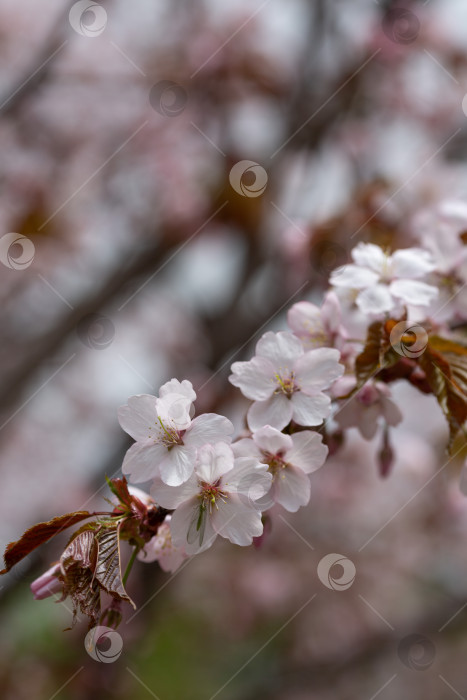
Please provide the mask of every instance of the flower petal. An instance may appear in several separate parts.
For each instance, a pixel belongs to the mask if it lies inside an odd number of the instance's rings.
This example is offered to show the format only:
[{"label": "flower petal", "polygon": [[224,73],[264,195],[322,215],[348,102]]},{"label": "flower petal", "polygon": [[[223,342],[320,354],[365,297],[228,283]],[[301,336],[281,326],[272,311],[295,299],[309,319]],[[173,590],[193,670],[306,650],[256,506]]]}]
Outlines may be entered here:
[{"label": "flower petal", "polygon": [[170,525],[171,529],[172,540],[177,547],[183,547],[188,555],[193,555],[204,551],[210,547],[216,538],[217,534],[212,526],[212,521],[208,509],[204,510],[204,515],[200,518],[200,501],[198,497],[194,497],[180,505],[175,511],[172,516]]},{"label": "flower petal", "polygon": [[431,255],[427,250],[416,248],[397,250],[391,257],[391,267],[393,276],[399,278],[407,278],[411,279],[421,277],[436,269],[436,264]]},{"label": "flower petal", "polygon": [[167,546],[162,550],[158,559],[160,568],[165,572],[174,573],[187,558],[184,548],[178,548],[172,544]]},{"label": "flower petal", "polygon": [[322,436],[318,433],[314,431],[304,431],[293,434],[291,437],[293,443],[293,447],[286,455],[286,461],[306,473],[310,473],[320,468],[324,463],[328,454],[328,447],[322,443]]},{"label": "flower petal", "polygon": [[256,431],[253,435],[253,439],[260,450],[274,454],[292,449],[293,443],[290,435],[286,435],[270,425],[265,425],[264,427]]},{"label": "flower petal", "polygon": [[357,265],[350,264],[339,267],[332,272],[330,278],[330,284],[339,287],[345,287],[353,289],[363,289],[375,285],[379,279],[379,275],[375,272],[367,268],[357,266]]},{"label": "flower petal", "polygon": [[391,426],[396,426],[402,421],[403,417],[401,412],[398,406],[389,398],[382,396],[381,399],[381,412],[387,424]]},{"label": "flower petal", "polygon": [[166,451],[165,457],[159,466],[160,475],[163,482],[170,486],[178,486],[186,482],[193,472],[196,460],[196,450],[185,445],[175,445],[170,451]]},{"label": "flower petal", "polygon": [[164,508],[171,509],[177,508],[184,502],[190,499],[194,496],[198,494],[199,490],[198,479],[194,473],[186,482],[179,486],[173,487],[166,484],[158,477],[154,479],[150,490],[151,496],[158,505]]},{"label": "flower petal", "polygon": [[160,566],[163,570],[171,573],[178,569],[179,567],[187,557],[183,548],[184,547],[176,548],[172,541],[170,527],[170,516],[167,516],[165,520],[159,527],[156,535],[151,538],[137,556],[138,560],[148,563],[158,561]]},{"label": "flower petal", "polygon": [[179,394],[187,398],[190,402],[194,402],[197,396],[190,381],[185,379],[181,382],[174,378],[162,385],[159,391],[159,397],[162,398],[170,394]]},{"label": "flower petal", "polygon": [[288,324],[294,333],[301,340],[305,350],[318,347],[328,346],[334,344],[331,337],[334,331],[327,319],[324,316],[324,305],[322,309],[308,302],[298,302],[288,311]]},{"label": "flower petal", "polygon": [[294,304],[287,313],[287,323],[295,335],[300,338],[307,339],[311,339],[314,337],[322,337],[324,333],[324,329],[321,317],[321,310],[312,303],[305,301]]},{"label": "flower petal", "polygon": [[335,292],[330,291],[325,295],[321,310],[321,317],[324,325],[328,332],[335,334],[339,331],[342,318],[342,312],[340,302]]},{"label": "flower petal", "polygon": [[296,423],[303,426],[316,426],[322,423],[325,418],[329,415],[330,409],[331,399],[322,393],[312,396],[307,395],[302,392],[298,392],[292,395],[291,401],[293,408],[293,418]]},{"label": "flower petal", "polygon": [[246,546],[252,544],[253,537],[257,537],[261,535],[263,531],[263,525],[261,519],[261,514],[258,510],[243,503],[240,497],[235,494],[230,494],[224,501],[218,499],[211,515],[212,525],[215,531],[220,535],[228,539],[233,543],[242,546]]},{"label": "flower petal", "polygon": [[166,428],[175,429],[179,431],[187,429],[191,423],[190,411],[192,404],[188,398],[178,393],[167,394],[162,398],[156,399],[156,408],[158,417]]},{"label": "flower petal", "polygon": [[136,483],[145,482],[159,474],[159,468],[160,464],[167,455],[167,450],[164,446],[157,444],[147,444],[135,443],[126,453],[122,466],[122,470],[123,474],[128,475],[131,482]]},{"label": "flower petal", "polygon": [[351,256],[356,265],[367,268],[376,272],[380,275],[383,274],[387,266],[388,258],[380,246],[370,243],[359,242],[351,251]]},{"label": "flower petal", "polygon": [[275,375],[277,370],[272,363],[264,358],[257,357],[253,357],[249,362],[234,362],[231,367],[232,373],[229,377],[230,383],[239,388],[246,397],[253,400],[264,400],[270,397],[276,386]]},{"label": "flower petal", "polygon": [[263,498],[269,491],[271,486],[272,476],[268,471],[268,465],[260,463],[257,459],[253,458],[236,458],[234,468],[221,479],[221,488],[225,491],[236,494],[241,498],[242,502],[250,506],[255,507],[258,500]]},{"label": "flower petal", "polygon": [[353,427],[357,427],[363,419],[362,415],[364,410],[363,406],[354,395],[352,398],[342,403],[342,405],[335,413],[333,417],[339,426],[344,430]]},{"label": "flower petal", "polygon": [[289,332],[280,332],[276,333],[268,332],[261,337],[256,346],[256,354],[261,357],[269,360],[276,372],[280,369],[291,368],[295,362],[303,353],[303,347],[301,342],[296,336]]},{"label": "flower petal", "polygon": [[360,420],[357,426],[363,438],[367,440],[372,440],[375,436],[378,430],[378,420],[382,412],[379,402],[369,406],[365,406],[361,412],[360,416]]},{"label": "flower petal", "polygon": [[363,314],[379,314],[391,311],[394,307],[396,305],[389,288],[387,284],[377,284],[360,292],[355,302]]},{"label": "flower petal", "polygon": [[390,284],[390,290],[392,294],[406,304],[417,306],[427,306],[437,298],[439,292],[437,288],[433,286],[417,280],[396,280]]},{"label": "flower petal", "polygon": [[118,419],[121,426],[134,440],[141,442],[151,439],[152,433],[156,432],[157,413],[156,410],[156,397],[151,395],[137,395],[128,398],[128,404],[120,407],[118,413]]},{"label": "flower petal", "polygon": [[367,440],[373,439],[377,432],[378,428],[378,419],[382,412],[382,408],[379,398],[371,403],[363,403],[361,396],[366,387],[372,386],[367,384],[360,392],[353,397],[348,402],[343,404],[342,408],[336,412],[335,419],[339,426],[344,429],[355,427],[359,430],[362,436]]},{"label": "flower petal", "polygon": [[250,430],[254,431],[260,429],[266,424],[281,430],[291,421],[293,410],[290,400],[283,394],[274,394],[271,398],[264,401],[255,401],[251,406],[247,414],[247,419]]},{"label": "flower petal", "polygon": [[345,369],[343,365],[339,364],[340,354],[337,349],[329,348],[318,348],[306,352],[296,363],[294,369],[296,382],[302,391],[311,395],[315,394],[328,387],[337,379],[343,375]]},{"label": "flower petal", "polygon": [[231,444],[232,449],[235,457],[253,457],[258,459],[262,456],[261,451],[256,444],[253,439],[249,438],[243,438]]},{"label": "flower petal", "polygon": [[300,507],[308,504],[310,497],[311,487],[309,477],[300,469],[290,465],[276,474],[272,486],[272,494],[274,501],[280,504],[289,512],[296,512]]},{"label": "flower petal", "polygon": [[207,413],[199,416],[192,421],[191,425],[183,437],[185,446],[200,448],[205,444],[211,444],[222,441],[230,443],[232,434],[234,430],[233,424],[226,417],[213,413]]},{"label": "flower petal", "polygon": [[224,442],[219,442],[214,445],[206,444],[198,450],[198,457],[195,470],[198,476],[201,480],[209,484],[215,484],[222,475],[232,470],[234,463],[234,455],[230,446]]}]

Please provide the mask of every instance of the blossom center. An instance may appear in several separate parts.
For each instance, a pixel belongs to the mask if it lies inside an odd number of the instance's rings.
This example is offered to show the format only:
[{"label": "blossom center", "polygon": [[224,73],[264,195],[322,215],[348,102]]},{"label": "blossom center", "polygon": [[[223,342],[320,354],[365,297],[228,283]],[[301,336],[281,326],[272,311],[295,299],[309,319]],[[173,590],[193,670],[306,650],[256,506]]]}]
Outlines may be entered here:
[{"label": "blossom center", "polygon": [[392,265],[391,256],[386,252],[384,252],[385,257],[380,275],[380,280],[385,283],[389,284],[392,280],[393,275],[392,270]]},{"label": "blossom center", "polygon": [[160,417],[159,422],[160,425],[158,435],[154,438],[154,442],[160,444],[164,446],[170,451],[174,446],[179,445],[183,445],[183,436],[186,431],[184,430],[179,430],[172,426],[168,426],[164,424]]},{"label": "blossom center", "polygon": [[215,484],[211,484],[206,482],[201,482],[200,484],[201,490],[199,496],[201,500],[201,504],[205,507],[209,505],[210,511],[211,511],[213,506],[218,507],[216,503],[218,499],[226,503],[227,495],[220,487],[220,479]]},{"label": "blossom center", "polygon": [[287,468],[288,464],[283,458],[282,453],[275,453],[277,454],[262,451],[263,457],[262,461],[268,464],[268,470],[272,475],[274,480],[279,473],[283,470]]},{"label": "blossom center", "polygon": [[299,388],[296,384],[294,374],[294,372],[287,372],[278,372],[275,377],[277,383],[277,387],[274,393],[277,394],[282,393],[288,397],[291,397],[293,393],[299,390]]}]

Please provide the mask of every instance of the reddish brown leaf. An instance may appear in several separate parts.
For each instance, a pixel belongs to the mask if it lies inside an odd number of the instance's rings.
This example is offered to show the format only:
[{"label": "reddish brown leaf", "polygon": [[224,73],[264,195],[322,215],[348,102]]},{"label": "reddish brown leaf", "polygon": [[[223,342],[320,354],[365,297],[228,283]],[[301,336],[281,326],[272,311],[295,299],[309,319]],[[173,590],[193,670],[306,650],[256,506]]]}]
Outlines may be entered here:
[{"label": "reddish brown leaf", "polygon": [[95,568],[96,558],[97,552],[94,533],[90,529],[75,535],[62,554],[60,560],[63,569],[66,573],[72,565],[77,564],[82,568]]},{"label": "reddish brown leaf", "polygon": [[94,532],[87,530],[76,535],[71,541],[63,552],[60,560],[63,584],[63,598],[70,596],[72,600],[74,611],[73,621],[75,621],[78,608],[90,618],[90,626],[97,623],[100,613],[100,587],[94,576],[97,557],[97,546]]},{"label": "reddish brown leaf", "polygon": [[7,545],[4,554],[5,567],[0,573],[0,575],[6,573],[16,564],[38,547],[63,530],[91,516],[88,511],[79,511],[56,517],[49,521],[39,523],[26,530],[20,539]]},{"label": "reddish brown leaf", "polygon": [[369,380],[374,377],[382,370],[399,362],[401,358],[393,349],[390,343],[389,338],[392,327],[400,321],[389,320],[384,323],[380,321],[376,321],[371,324],[368,329],[366,341],[363,351],[357,356],[355,364],[356,368],[357,388],[359,388]]},{"label": "reddish brown leaf", "polygon": [[356,371],[357,385],[361,386],[381,368],[381,352],[383,337],[383,322],[377,321],[369,325],[365,345],[363,351],[356,357]]},{"label": "reddish brown leaf", "polygon": [[104,528],[96,534],[96,538],[98,549],[97,562],[95,572],[95,576],[98,581],[106,592],[122,600],[129,602],[136,607],[125,591],[122,579],[121,569],[119,531],[120,529],[120,525],[110,528]]},{"label": "reddish brown leaf", "polygon": [[120,479],[110,479],[106,477],[107,484],[112,492],[118,499],[122,505],[126,506],[127,510],[131,510],[132,501],[132,497],[129,492],[126,478]]},{"label": "reddish brown leaf", "polygon": [[426,350],[418,359],[419,363],[426,374],[427,380],[448,422],[450,431],[449,449],[451,449],[453,442],[467,420],[467,347],[457,342],[437,336],[431,336]]},{"label": "reddish brown leaf", "polygon": [[123,479],[111,479],[106,478],[108,485],[112,492],[119,499],[119,505],[114,509],[114,513],[125,515],[131,514],[133,516],[140,522],[147,519],[148,507],[135,496],[130,493],[128,487],[126,478],[124,476]]}]

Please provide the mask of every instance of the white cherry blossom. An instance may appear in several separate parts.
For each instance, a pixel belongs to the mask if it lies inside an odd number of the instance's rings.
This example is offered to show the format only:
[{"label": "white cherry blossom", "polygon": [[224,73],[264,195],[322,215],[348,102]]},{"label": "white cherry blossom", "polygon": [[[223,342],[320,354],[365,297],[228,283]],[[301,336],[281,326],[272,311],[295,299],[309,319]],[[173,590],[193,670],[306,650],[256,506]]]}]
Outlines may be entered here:
[{"label": "white cherry blossom", "polygon": [[218,535],[228,539],[233,543],[243,546],[251,544],[254,537],[261,536],[263,529],[260,510],[254,503],[269,491],[272,477],[267,470],[267,465],[261,463],[254,457],[235,458],[231,447],[225,443],[218,443],[214,445],[206,445],[199,450],[197,463],[194,472],[184,484],[176,487],[167,486],[161,479],[156,478],[151,488],[151,495],[160,506],[169,509],[175,509],[170,524],[172,540],[175,546],[182,547],[188,555],[196,554],[210,547]]},{"label": "white cherry blossom", "polygon": [[[363,438],[370,440],[374,438],[377,432],[380,419],[389,426],[396,426],[402,421],[402,415],[398,407],[391,399],[391,391],[387,385],[378,381],[369,381],[352,398],[343,400],[343,406],[336,411],[335,420],[342,429],[357,427]],[[355,387],[356,383],[355,377],[343,377],[333,386],[333,393],[337,396],[345,396]]]},{"label": "white cherry blossom", "polygon": [[336,287],[347,288],[357,291],[356,304],[364,314],[376,314],[387,313],[404,305],[427,306],[439,295],[437,288],[418,279],[435,270],[436,266],[431,254],[426,250],[415,248],[399,250],[390,255],[383,251],[379,246],[369,243],[359,243],[351,252],[354,263],[337,268],[331,275],[330,283]]},{"label": "white cherry blossom", "polygon": [[170,529],[171,516],[168,515],[158,529],[156,535],[149,540],[144,547],[138,554],[137,558],[146,563],[157,561],[162,569],[167,572],[173,572],[177,570],[183,562],[188,558],[183,548],[177,547],[173,544]]},{"label": "white cherry blossom", "polygon": [[342,313],[339,300],[335,292],[331,291],[325,295],[321,308],[307,301],[302,301],[293,305],[288,312],[287,317],[288,324],[293,333],[302,341],[305,349],[309,349],[321,347],[337,347],[341,352],[347,337],[347,333],[341,322]]},{"label": "white cherry blossom", "polygon": [[248,412],[248,425],[252,431],[258,430],[265,425],[269,425],[279,430],[283,429],[291,420],[302,426],[317,426],[329,415],[330,399],[322,392],[343,374],[344,368],[339,362],[340,353],[337,349],[321,348],[305,351],[301,342],[296,336],[288,332],[267,332],[257,343],[255,356],[250,361],[233,363],[230,382],[241,390],[246,397],[254,401]]},{"label": "white cherry blossom", "polygon": [[287,510],[294,513],[300,507],[308,504],[310,497],[310,482],[308,474],[320,468],[324,463],[328,453],[328,448],[322,444],[322,436],[314,431],[303,431],[288,435],[284,434],[270,426],[266,426],[252,434],[252,438],[244,438],[232,444],[232,448],[236,456],[253,457],[268,465],[268,469],[272,476],[271,491],[260,503],[267,502],[268,496],[270,500],[269,506],[274,502],[283,506]]},{"label": "white cherry blossom", "polygon": [[144,482],[158,475],[166,483],[172,486],[180,485],[188,479],[193,471],[198,449],[206,444],[221,441],[230,442],[233,431],[233,424],[225,417],[215,414],[204,414],[192,420],[190,416],[192,399],[197,397],[189,381],[185,380],[181,384],[176,380],[172,380],[161,388],[159,398],[149,395],[140,395],[131,397],[126,405],[119,409],[119,421],[121,426],[136,442],[126,453],[121,470],[135,483]]}]

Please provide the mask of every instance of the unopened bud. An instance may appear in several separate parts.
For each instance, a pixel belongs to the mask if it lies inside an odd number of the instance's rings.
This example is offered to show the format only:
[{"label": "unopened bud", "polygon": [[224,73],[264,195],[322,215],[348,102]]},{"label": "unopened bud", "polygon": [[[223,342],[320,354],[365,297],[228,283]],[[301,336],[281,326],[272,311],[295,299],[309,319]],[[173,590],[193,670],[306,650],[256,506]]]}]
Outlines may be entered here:
[{"label": "unopened bud", "polygon": [[392,468],[394,461],[394,452],[390,443],[389,438],[389,431],[386,425],[384,430],[382,446],[378,454],[379,466],[379,473],[382,478],[386,478],[389,474]]},{"label": "unopened bud", "polygon": [[60,565],[57,563],[50,568],[38,578],[31,583],[30,587],[35,599],[38,600],[44,599],[62,591],[63,587],[62,583],[58,578],[60,571]]}]

